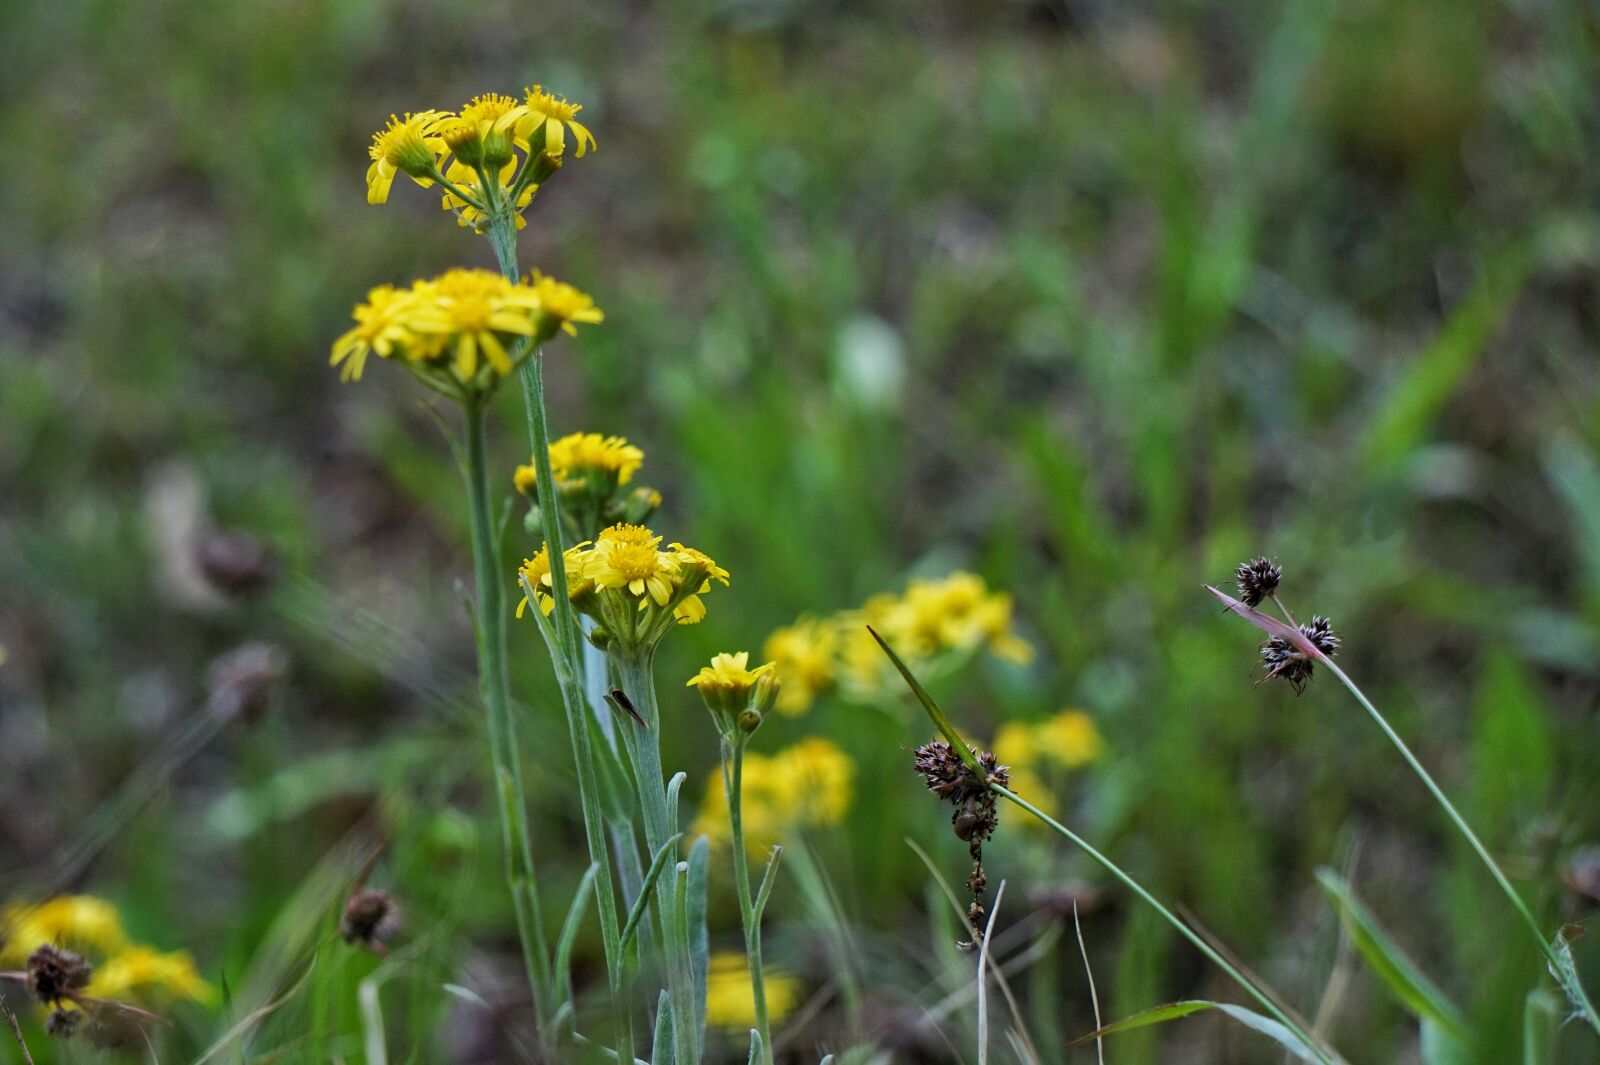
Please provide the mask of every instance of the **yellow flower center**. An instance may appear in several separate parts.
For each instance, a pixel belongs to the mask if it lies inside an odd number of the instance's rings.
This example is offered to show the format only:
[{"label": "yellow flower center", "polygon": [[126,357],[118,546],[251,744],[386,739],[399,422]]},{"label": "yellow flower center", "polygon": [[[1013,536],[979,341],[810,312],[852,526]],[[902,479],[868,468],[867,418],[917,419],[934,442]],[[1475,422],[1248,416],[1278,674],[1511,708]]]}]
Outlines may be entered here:
[{"label": "yellow flower center", "polygon": [[461,108],[460,115],[462,121],[477,126],[491,126],[518,106],[512,97],[491,93],[477,96],[470,102]]},{"label": "yellow flower center", "polygon": [[653,543],[622,542],[617,540],[608,553],[606,560],[610,568],[628,582],[647,579],[655,574],[659,567],[659,552]]}]

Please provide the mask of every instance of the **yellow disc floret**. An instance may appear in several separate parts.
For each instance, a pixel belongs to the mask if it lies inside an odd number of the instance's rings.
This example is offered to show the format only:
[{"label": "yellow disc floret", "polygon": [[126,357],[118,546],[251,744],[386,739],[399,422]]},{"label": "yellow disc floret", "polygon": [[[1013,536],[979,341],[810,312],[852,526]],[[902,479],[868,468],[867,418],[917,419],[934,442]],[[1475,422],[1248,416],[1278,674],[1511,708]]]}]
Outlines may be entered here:
[{"label": "yellow disc floret", "polygon": [[372,161],[367,173],[368,203],[385,204],[395,175],[403,171],[425,187],[432,183],[430,175],[436,169],[438,157],[445,151],[445,144],[436,134],[436,127],[447,114],[429,110],[416,114],[407,113],[403,119],[391,115],[387,127],[374,133],[369,155]]}]

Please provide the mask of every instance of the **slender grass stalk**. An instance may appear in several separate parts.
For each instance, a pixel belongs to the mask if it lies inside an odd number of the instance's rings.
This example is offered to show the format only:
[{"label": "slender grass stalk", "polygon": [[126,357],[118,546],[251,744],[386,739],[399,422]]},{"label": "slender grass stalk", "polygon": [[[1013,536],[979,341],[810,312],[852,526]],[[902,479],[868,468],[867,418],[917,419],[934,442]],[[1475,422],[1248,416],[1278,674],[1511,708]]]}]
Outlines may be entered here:
[{"label": "slender grass stalk", "polygon": [[1001,785],[991,782],[988,788],[1030,813],[1092,858],[1153,909],[1262,1006],[1265,1011],[1286,1028],[1324,1065],[1338,1065],[1339,1059],[1328,1051],[1296,1021],[1277,1005],[1247,977],[1213,948],[1129,874],[1079,836],[1039,809]]},{"label": "slender grass stalk", "polygon": [[[648,651],[620,657],[618,664],[621,686],[646,723],[646,728],[626,727],[620,729],[632,764],[642,812],[647,849],[655,854],[677,830],[668,803],[659,747],[660,715],[653,677],[653,655]],[[656,906],[666,964],[667,987],[672,1014],[675,1061],[695,1063],[699,1061],[699,1033],[695,1007],[696,998],[690,943],[677,918],[681,905],[679,876],[661,876],[656,883]]]},{"label": "slender grass stalk", "polygon": [[484,410],[479,403],[465,405],[469,510],[475,571],[480,685],[486,711],[507,875],[521,945],[542,1037],[546,1037],[551,1001],[549,953],[537,896],[535,871],[527,828],[519,750],[510,706],[506,648],[506,606],[489,498]]},{"label": "slender grass stalk", "polygon": [[[596,897],[615,1029],[616,1050],[620,1060],[631,1059],[633,1051],[632,1018],[628,1000],[626,963],[622,951],[613,873],[600,804],[596,767],[588,729],[577,621],[567,593],[562,527],[549,454],[549,437],[542,376],[542,351],[537,349],[522,362],[521,378],[545,542],[552,576],[554,644],[549,649],[560,691],[576,765],[579,796],[589,857],[597,867]],[[514,212],[497,210],[487,233],[503,274],[514,283],[518,278]]]},{"label": "slender grass stalk", "polygon": [[773,1065],[773,1048],[764,983],[760,925],[761,914],[752,895],[742,816],[742,768],[749,734],[741,730],[723,738],[721,745],[725,791],[729,813],[731,848],[736,892],[740,908],[754,1007],[756,1028],[760,1037],[762,1063]]},{"label": "slender grass stalk", "polygon": [[[1565,966],[1531,911],[1482,842],[1430,774],[1374,704],[1341,668],[1323,655],[1318,659],[1345,687],[1375,722],[1442,808],[1450,820],[1480,859],[1528,928],[1554,975]],[[1581,1012],[1590,1026],[1600,1033],[1600,1015],[1582,987],[1575,979],[1562,984],[1579,999],[1573,1003]]]}]

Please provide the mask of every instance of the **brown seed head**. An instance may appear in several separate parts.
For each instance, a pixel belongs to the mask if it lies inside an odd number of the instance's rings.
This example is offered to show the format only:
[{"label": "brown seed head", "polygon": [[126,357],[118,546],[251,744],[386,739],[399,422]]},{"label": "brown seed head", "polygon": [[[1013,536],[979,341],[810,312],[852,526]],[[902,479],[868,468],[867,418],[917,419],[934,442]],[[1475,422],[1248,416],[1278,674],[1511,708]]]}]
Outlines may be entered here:
[{"label": "brown seed head", "polygon": [[82,956],[70,951],[47,944],[39,946],[26,960],[26,982],[30,991],[41,1004],[57,1004],[64,998],[69,999],[88,984],[92,975],[92,966]]},{"label": "brown seed head", "polygon": [[[1266,673],[1262,679],[1283,678],[1293,687],[1297,695],[1302,693],[1314,672],[1312,659],[1282,636],[1272,636],[1260,646],[1260,653]],[[1331,629],[1329,620],[1319,615],[1313,617],[1309,623],[1300,625],[1300,630],[1307,640],[1327,657],[1332,658],[1341,647],[1341,637]]]},{"label": "brown seed head", "polygon": [[1275,592],[1282,574],[1281,567],[1265,558],[1260,556],[1236,566],[1235,577],[1241,600],[1250,607],[1256,607],[1266,598]]},{"label": "brown seed head", "polygon": [[392,898],[387,892],[377,889],[366,889],[353,894],[346,902],[341,922],[341,935],[347,943],[357,943],[382,953],[387,942],[398,932],[400,925],[400,911]]}]

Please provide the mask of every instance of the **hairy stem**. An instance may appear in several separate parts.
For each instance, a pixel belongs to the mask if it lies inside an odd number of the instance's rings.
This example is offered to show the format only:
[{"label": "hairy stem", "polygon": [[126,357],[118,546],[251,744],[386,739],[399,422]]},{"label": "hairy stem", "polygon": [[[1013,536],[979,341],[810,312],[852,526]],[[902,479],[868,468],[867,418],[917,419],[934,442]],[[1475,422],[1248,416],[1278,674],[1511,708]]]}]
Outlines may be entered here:
[{"label": "hairy stem", "polygon": [[536,879],[526,821],[519,750],[510,706],[506,648],[505,602],[489,498],[484,410],[471,402],[465,406],[467,445],[467,482],[476,586],[480,686],[486,710],[508,884],[512,895],[518,931],[542,1036],[547,1036],[550,1002],[550,958],[537,896]]},{"label": "hairy stem", "polygon": [[[623,689],[647,724],[645,729],[625,726],[621,731],[633,765],[643,818],[647,850],[654,855],[677,830],[667,799],[659,748],[660,716],[654,685],[651,653],[645,652],[623,657],[618,665]],[[656,910],[661,929],[666,965],[667,983],[672,1012],[675,1062],[698,1062],[699,1035],[690,944],[676,918],[679,908],[679,877],[661,875],[656,884]]]},{"label": "hairy stem", "polygon": [[[595,890],[615,1026],[616,1048],[620,1060],[632,1058],[632,1028],[612,866],[600,804],[595,760],[587,724],[581,660],[577,650],[577,623],[568,595],[561,521],[549,454],[549,436],[542,375],[542,351],[536,349],[522,363],[521,378],[545,542],[551,564],[555,645],[549,649],[558,683],[575,760],[579,797],[589,857],[598,870]],[[496,214],[487,232],[505,277],[517,281],[514,216],[503,211]]]},{"label": "hairy stem", "polygon": [[990,789],[1027,811],[1087,854],[1151,907],[1266,1010],[1275,1019],[1286,1028],[1324,1065],[1337,1065],[1338,1059],[1332,1055],[1298,1023],[1290,1017],[1248,978],[1191,929],[1131,876],[1086,841],[1034,806],[1002,786],[990,782]]},{"label": "hairy stem", "polygon": [[740,907],[753,1000],[756,1026],[761,1042],[763,1063],[773,1065],[773,1048],[764,983],[759,914],[752,895],[742,819],[742,772],[747,735],[740,733],[730,738],[724,738],[722,745],[723,770],[730,823],[730,838],[736,890]]}]

